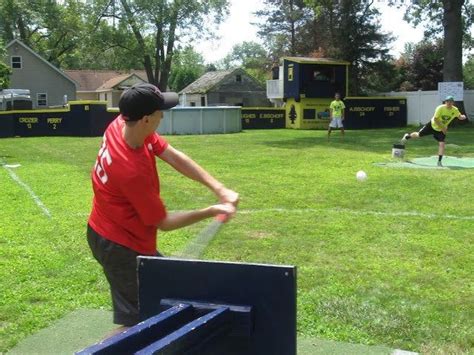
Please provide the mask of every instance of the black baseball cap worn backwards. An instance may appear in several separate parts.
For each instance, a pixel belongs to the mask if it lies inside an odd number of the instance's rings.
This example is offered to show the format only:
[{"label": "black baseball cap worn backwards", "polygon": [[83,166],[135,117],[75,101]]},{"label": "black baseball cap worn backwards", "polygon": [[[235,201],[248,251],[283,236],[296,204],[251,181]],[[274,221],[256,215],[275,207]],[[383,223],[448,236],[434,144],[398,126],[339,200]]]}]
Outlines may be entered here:
[{"label": "black baseball cap worn backwards", "polygon": [[130,121],[137,121],[141,119],[146,115],[149,115],[158,110],[163,111],[171,108],[177,105],[179,101],[177,92],[166,92],[162,93],[156,86],[148,83],[140,83],[134,85],[122,93],[119,103],[120,112],[125,120]]}]

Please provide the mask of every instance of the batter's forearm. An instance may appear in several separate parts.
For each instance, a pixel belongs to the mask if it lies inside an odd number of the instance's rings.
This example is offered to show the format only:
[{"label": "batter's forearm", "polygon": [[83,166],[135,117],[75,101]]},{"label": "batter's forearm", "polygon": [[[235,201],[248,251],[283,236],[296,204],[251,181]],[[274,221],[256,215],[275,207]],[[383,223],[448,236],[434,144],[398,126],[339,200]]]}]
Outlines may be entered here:
[{"label": "batter's forearm", "polygon": [[169,231],[181,228],[198,222],[204,219],[214,216],[211,206],[204,209],[192,211],[180,212],[170,213],[159,223],[157,227],[161,230],[165,231]]}]

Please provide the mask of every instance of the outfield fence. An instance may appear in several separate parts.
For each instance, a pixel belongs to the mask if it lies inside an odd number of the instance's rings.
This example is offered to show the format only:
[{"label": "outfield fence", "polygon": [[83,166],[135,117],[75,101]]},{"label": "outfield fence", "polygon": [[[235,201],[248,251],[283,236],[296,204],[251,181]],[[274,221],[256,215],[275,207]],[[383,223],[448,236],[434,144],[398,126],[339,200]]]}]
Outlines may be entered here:
[{"label": "outfield fence", "polygon": [[[383,93],[383,95],[390,96],[399,96],[406,97],[407,101],[407,125],[418,125],[426,123],[433,116],[434,110],[440,103],[438,95],[438,90],[432,91],[415,91],[395,92]],[[466,113],[470,119],[474,119],[474,90],[464,90],[464,104]]]}]

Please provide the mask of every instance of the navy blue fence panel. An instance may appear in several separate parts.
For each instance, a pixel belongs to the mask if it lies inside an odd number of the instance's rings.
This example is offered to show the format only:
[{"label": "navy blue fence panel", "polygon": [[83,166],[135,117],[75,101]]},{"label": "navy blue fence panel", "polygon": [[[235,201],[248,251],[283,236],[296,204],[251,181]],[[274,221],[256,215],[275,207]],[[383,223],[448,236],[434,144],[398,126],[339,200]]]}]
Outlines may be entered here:
[{"label": "navy blue fence panel", "polygon": [[14,120],[13,115],[0,115],[0,138],[11,137],[15,136],[14,135]]},{"label": "navy blue fence panel", "polygon": [[286,113],[285,109],[279,108],[269,108],[247,107],[242,107],[241,111],[242,113],[242,129],[270,129],[285,128],[286,122]]},{"label": "navy blue fence panel", "polygon": [[164,299],[191,300],[209,303],[243,305],[253,307],[253,327],[250,336],[230,336],[221,338],[209,344],[203,354],[233,354],[258,355],[262,354],[283,355],[296,355],[296,268],[292,266],[283,266],[219,262],[149,257],[139,257],[138,271],[140,315],[141,319],[146,319],[159,313],[164,309],[160,301]]},{"label": "navy blue fence panel", "polygon": [[16,136],[23,137],[46,136],[101,136],[107,127],[119,113],[108,111],[105,103],[86,103],[71,103],[69,107],[64,108],[43,110],[28,110],[5,112],[0,113],[0,137],[11,137]]},{"label": "navy blue fence panel", "polygon": [[405,127],[407,124],[407,103],[405,98],[377,97],[357,98],[347,98],[343,99],[346,107],[345,112],[344,128],[349,129],[360,129],[383,128],[390,128]]}]

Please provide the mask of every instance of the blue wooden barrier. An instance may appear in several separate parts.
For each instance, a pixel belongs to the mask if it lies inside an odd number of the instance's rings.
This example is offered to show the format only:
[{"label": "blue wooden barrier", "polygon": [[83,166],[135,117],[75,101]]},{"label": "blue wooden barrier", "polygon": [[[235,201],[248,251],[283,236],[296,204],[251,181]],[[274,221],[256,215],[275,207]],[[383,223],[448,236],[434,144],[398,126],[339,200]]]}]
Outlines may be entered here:
[{"label": "blue wooden barrier", "polygon": [[246,306],[222,305],[199,302],[189,302],[178,300],[166,299],[161,302],[162,306],[170,308],[142,322],[122,333],[116,335],[75,354],[80,355],[144,354],[171,354],[200,353],[209,341],[216,341],[219,337],[228,336],[250,336],[252,332],[252,307]]},{"label": "blue wooden barrier", "polygon": [[285,266],[190,260],[139,256],[138,261],[138,271],[140,318],[142,322],[124,332],[76,353],[80,355],[105,354],[152,354],[247,355],[271,354],[276,355],[296,355],[296,268],[292,266]]}]

